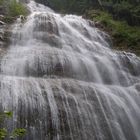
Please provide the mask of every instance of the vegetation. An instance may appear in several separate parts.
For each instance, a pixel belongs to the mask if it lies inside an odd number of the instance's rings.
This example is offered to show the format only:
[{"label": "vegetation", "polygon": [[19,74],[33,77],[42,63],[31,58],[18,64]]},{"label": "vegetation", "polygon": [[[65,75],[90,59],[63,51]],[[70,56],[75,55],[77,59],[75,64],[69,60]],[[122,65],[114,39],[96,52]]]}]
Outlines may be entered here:
[{"label": "vegetation", "polygon": [[14,0],[10,1],[10,2],[8,6],[9,9],[7,10],[9,10],[8,13],[10,16],[15,16],[22,15],[26,15],[27,14],[27,10],[23,4],[19,3],[15,0]]},{"label": "vegetation", "polygon": [[96,9],[105,10],[112,14],[114,19],[120,20],[124,20],[130,25],[140,25],[140,0],[48,0],[49,5],[54,9],[59,11],[63,13],[69,13],[84,14],[85,12],[86,11],[90,9]]},{"label": "vegetation", "polygon": [[68,0],[48,0],[49,5],[55,9],[56,10],[68,12],[83,12],[88,9],[91,8],[104,8],[113,7],[117,5],[120,7],[122,6],[127,7],[127,5],[132,6],[132,5],[135,6],[140,3],[140,0],[70,0],[72,1]]},{"label": "vegetation", "polygon": [[18,2],[15,0],[0,0],[0,13],[1,11],[0,15],[1,14],[5,15],[4,21],[7,22],[12,22],[17,16],[21,15],[26,16],[28,13],[27,9],[22,3]]},{"label": "vegetation", "polygon": [[3,140],[7,138],[11,139],[15,139],[15,138],[24,136],[26,132],[26,130],[22,128],[17,128],[12,131],[13,132],[8,132],[8,129],[4,127],[2,127],[2,125],[5,121],[9,121],[6,119],[8,119],[12,118],[13,114],[12,112],[8,112],[6,111],[0,114],[0,126],[1,124],[0,133],[0,140]]},{"label": "vegetation", "polygon": [[130,26],[124,21],[117,21],[113,19],[112,15],[107,12],[102,11],[98,10],[89,10],[86,15],[91,19],[97,22],[98,22],[103,25],[102,29],[108,32],[112,36],[114,44],[114,47],[118,49],[124,50],[128,50],[137,54],[140,54],[140,27],[136,26]]},{"label": "vegetation", "polygon": [[101,24],[103,30],[108,32],[112,36],[115,48],[123,50],[128,50],[135,53],[140,54],[140,0],[70,0],[48,0],[51,7],[64,13],[74,13],[83,14],[84,16],[85,17],[95,21]]}]

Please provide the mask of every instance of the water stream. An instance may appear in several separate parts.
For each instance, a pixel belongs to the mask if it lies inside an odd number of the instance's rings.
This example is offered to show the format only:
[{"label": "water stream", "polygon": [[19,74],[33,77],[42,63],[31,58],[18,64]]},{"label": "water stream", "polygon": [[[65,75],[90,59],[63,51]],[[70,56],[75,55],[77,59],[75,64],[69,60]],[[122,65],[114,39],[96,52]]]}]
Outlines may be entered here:
[{"label": "water stream", "polygon": [[11,43],[6,53],[0,60],[0,106],[1,110],[11,110],[14,114],[14,119],[6,123],[8,124],[10,130],[16,127],[23,127],[27,129],[27,133],[23,140],[140,140],[140,58],[130,53],[115,51],[111,49],[108,35],[102,32],[94,26],[94,23],[87,21],[81,17],[73,15],[61,15],[56,13],[47,7],[36,3],[32,0],[28,4],[31,13],[24,22],[20,18],[12,27],[13,31],[12,32]]}]

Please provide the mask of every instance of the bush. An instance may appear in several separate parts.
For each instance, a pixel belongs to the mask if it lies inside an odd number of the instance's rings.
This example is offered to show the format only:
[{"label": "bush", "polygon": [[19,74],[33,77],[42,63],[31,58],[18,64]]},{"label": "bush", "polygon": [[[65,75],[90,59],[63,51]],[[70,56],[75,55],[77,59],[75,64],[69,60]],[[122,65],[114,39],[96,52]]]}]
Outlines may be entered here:
[{"label": "bush", "polygon": [[93,0],[48,0],[49,5],[55,10],[59,11],[60,12],[69,13],[73,13],[80,14],[84,13],[85,10],[90,8],[91,7],[92,7],[94,1],[96,1],[99,1],[97,0],[91,1]]},{"label": "bush", "polygon": [[140,27],[137,27],[133,26],[133,27],[128,25],[127,22],[123,21],[117,21],[113,19],[112,15],[105,11],[95,10],[91,10],[87,12],[86,16],[87,16],[91,19],[95,21],[96,21],[100,22],[103,26],[104,27],[103,30],[107,31],[112,36],[115,48],[123,50],[127,50],[131,51],[140,55]]},{"label": "bush", "polygon": [[136,25],[139,26],[140,24],[140,5],[136,5],[136,6],[131,4],[127,2],[122,2],[118,4],[116,4],[113,6],[114,14],[113,14],[115,19],[118,19],[127,21],[128,24],[132,26]]},{"label": "bush", "polygon": [[0,0],[0,6],[2,7],[2,11],[3,10],[5,15],[9,17],[10,16],[15,17],[21,15],[25,15],[23,16],[27,15],[28,12],[26,7],[21,3],[16,1],[17,0]]},{"label": "bush", "polygon": [[[23,137],[26,133],[26,129],[22,128],[16,128],[13,130],[11,131],[13,132],[8,132],[8,129],[4,127],[1,128],[1,126],[0,128],[0,140],[11,139],[16,139],[18,137]],[[9,121],[6,119],[9,119],[13,117],[13,113],[8,111],[3,111],[5,112],[0,113],[0,126],[6,121]]]},{"label": "bush", "polygon": [[27,10],[25,6],[24,5],[20,3],[15,0],[11,0],[9,4],[9,8],[8,6],[9,10],[9,15],[12,16],[25,15],[27,14]]}]

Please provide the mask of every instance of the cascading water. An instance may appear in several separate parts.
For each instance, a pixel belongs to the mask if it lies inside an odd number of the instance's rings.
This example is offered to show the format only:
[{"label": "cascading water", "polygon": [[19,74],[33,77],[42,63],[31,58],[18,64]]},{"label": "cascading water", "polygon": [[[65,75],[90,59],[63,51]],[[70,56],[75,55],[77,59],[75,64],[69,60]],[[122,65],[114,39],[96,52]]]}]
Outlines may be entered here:
[{"label": "cascading water", "polygon": [[106,34],[93,27],[90,22],[85,20],[80,17],[72,15],[67,15],[65,16],[57,14],[50,9],[31,0],[28,5],[31,11],[31,13],[24,24],[20,19],[13,25],[12,42],[7,53],[1,58],[0,85],[0,106],[1,110],[12,110],[14,114],[14,118],[11,122],[7,122],[10,129],[17,127],[23,127],[27,129],[27,134],[24,139],[27,140],[140,140],[140,58],[128,53],[113,51],[109,48],[108,38]]}]

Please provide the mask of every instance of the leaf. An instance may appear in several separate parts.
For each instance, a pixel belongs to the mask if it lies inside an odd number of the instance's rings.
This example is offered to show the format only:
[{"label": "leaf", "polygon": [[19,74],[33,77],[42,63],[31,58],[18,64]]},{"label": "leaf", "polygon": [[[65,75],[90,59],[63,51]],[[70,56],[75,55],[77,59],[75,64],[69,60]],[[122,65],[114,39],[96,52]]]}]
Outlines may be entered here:
[{"label": "leaf", "polygon": [[20,128],[16,128],[12,133],[10,137],[12,139],[18,137],[24,136],[26,133],[26,129]]},{"label": "leaf", "polygon": [[1,130],[0,128],[0,140],[2,140],[7,136],[7,132],[8,133],[6,128],[2,128]]},{"label": "leaf", "polygon": [[13,115],[14,114],[10,111],[4,111],[4,113],[6,117],[11,118]]}]

